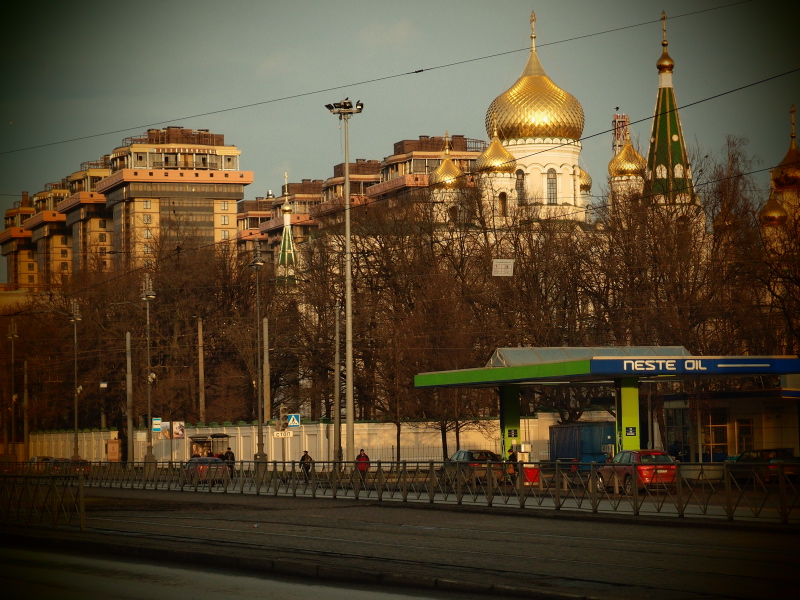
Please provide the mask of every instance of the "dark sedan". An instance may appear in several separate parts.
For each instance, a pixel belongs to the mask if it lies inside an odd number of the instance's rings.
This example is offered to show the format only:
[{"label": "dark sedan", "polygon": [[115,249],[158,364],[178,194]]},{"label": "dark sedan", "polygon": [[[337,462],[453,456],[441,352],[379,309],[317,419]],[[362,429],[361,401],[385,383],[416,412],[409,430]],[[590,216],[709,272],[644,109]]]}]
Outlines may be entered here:
[{"label": "dark sedan", "polygon": [[788,448],[772,448],[770,449],[747,450],[736,456],[732,456],[727,459],[729,470],[733,478],[739,481],[749,481],[755,479],[768,484],[777,479],[779,472],[779,465],[782,465],[783,472],[787,477],[796,478],[800,475],[800,459],[794,456],[792,449]]}]

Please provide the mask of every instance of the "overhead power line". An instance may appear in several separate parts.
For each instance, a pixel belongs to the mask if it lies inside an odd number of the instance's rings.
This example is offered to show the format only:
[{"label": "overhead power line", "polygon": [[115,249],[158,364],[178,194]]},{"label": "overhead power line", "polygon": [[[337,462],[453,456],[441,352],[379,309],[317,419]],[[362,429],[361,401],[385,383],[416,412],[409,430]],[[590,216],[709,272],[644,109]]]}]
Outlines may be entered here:
[{"label": "overhead power line", "polygon": [[[421,68],[409,71],[318,89],[236,106],[163,120],[135,126],[130,126],[113,130],[29,146],[21,148],[0,151],[0,155],[16,153],[133,131],[173,123],[177,121],[199,118],[261,106],[349,88],[360,85],[366,85],[419,74],[431,71],[450,68],[491,59],[515,53],[530,51],[530,46],[444,64]],[[540,48],[618,32],[661,22],[659,18],[643,22],[536,45]],[[680,19],[707,12],[725,9],[735,6],[752,2],[756,0],[743,0],[732,3],[688,12],[669,17],[672,19]]]}]

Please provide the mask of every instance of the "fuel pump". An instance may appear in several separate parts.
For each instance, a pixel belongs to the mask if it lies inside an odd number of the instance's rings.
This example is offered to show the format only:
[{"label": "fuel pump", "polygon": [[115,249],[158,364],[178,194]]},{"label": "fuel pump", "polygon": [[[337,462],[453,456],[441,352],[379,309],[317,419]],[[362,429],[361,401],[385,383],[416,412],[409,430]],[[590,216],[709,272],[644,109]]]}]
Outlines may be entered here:
[{"label": "fuel pump", "polygon": [[520,476],[525,485],[529,485],[539,481],[539,469],[538,465],[530,464],[532,446],[531,442],[523,442],[521,443],[512,445],[512,449],[516,452],[518,462],[520,463],[517,467],[518,476]]}]

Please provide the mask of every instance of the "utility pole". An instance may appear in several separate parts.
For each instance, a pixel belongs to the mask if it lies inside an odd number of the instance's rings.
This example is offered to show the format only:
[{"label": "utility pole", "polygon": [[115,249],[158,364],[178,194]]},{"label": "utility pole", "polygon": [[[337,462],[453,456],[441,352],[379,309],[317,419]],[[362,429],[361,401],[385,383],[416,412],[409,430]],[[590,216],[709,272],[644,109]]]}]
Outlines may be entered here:
[{"label": "utility pole", "polygon": [[131,341],[131,336],[130,332],[126,332],[126,398],[127,454],[127,461],[130,466],[134,461],[134,445],[133,414],[133,395],[132,372]]},{"label": "utility pole", "polygon": [[199,417],[201,422],[205,422],[205,389],[204,366],[203,333],[203,322],[202,317],[198,317],[197,321],[198,325],[198,362],[199,384]]}]

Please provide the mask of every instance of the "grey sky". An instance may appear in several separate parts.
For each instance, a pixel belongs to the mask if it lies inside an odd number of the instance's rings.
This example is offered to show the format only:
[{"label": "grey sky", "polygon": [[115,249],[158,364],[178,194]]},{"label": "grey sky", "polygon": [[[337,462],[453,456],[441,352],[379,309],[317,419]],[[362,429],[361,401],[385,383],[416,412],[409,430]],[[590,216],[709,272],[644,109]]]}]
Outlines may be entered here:
[{"label": "grey sky", "polygon": [[[674,85],[681,106],[800,67],[797,42],[798,4],[779,0],[733,1],[533,1],[528,0],[270,1],[141,0],[135,3],[83,1],[37,4],[2,22],[2,61],[0,209],[6,210],[24,189],[33,194],[78,169],[81,162],[98,159],[128,137],[165,124],[210,129],[241,149],[243,169],[255,171],[255,182],[245,191],[248,199],[279,191],[286,170],[291,181],[327,178],[343,157],[342,132],[323,105],[347,97],[365,102],[365,111],[351,121],[351,158],[383,159],[398,140],[448,132],[486,140],[484,117],[490,102],[517,80],[528,55],[530,10],[537,13],[537,44],[542,62],[553,81],[581,101],[586,115],[585,137],[608,129],[616,106],[635,120],[652,117],[657,88],[656,62],[661,52],[661,10],[667,10],[669,51],[675,62]],[[764,168],[780,161],[789,146],[789,105],[800,103],[800,72],[680,111],[687,142],[716,152],[728,133],[748,137]],[[584,140],[582,164],[594,179],[594,195],[604,187],[610,155],[609,134]],[[650,122],[632,125],[633,136],[646,144]],[[19,149],[119,130],[125,131],[27,150]],[[649,21],[653,23],[571,41],[563,41]],[[358,83],[419,70],[433,70],[367,83]],[[237,110],[224,110],[267,101],[271,102]],[[212,111],[225,111],[202,117],[186,117]],[[758,177],[767,195],[768,178]],[[720,9],[684,16],[697,11],[727,5]]]}]

